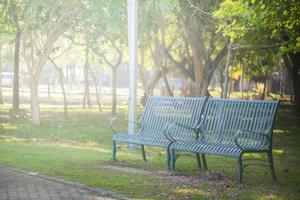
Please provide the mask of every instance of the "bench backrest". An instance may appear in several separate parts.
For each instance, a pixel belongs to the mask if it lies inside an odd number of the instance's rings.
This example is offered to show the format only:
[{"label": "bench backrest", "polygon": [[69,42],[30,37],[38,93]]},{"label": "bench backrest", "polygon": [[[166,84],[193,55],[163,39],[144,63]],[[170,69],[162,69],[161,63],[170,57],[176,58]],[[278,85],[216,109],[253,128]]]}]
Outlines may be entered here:
[{"label": "bench backrest", "polygon": [[[195,127],[200,121],[204,106],[207,98],[198,98],[176,97],[168,97],[150,96],[147,101],[145,107],[144,112],[141,118],[141,127],[140,134],[153,137],[164,137],[163,128],[169,123],[178,123],[185,126],[191,127]],[[184,139],[191,138],[193,135],[191,130],[187,130],[179,127],[174,129],[172,134],[176,138]]]},{"label": "bench backrest", "polygon": [[[252,131],[268,135],[272,140],[272,134],[273,126],[277,109],[279,102],[277,101],[249,100],[218,99],[214,98],[209,98],[206,104],[203,116],[203,120],[201,129],[204,136],[203,139],[209,142],[226,144],[230,145],[234,145],[234,137],[235,133],[239,130],[245,130]],[[249,133],[249,137],[259,137],[254,134],[250,135]]]}]

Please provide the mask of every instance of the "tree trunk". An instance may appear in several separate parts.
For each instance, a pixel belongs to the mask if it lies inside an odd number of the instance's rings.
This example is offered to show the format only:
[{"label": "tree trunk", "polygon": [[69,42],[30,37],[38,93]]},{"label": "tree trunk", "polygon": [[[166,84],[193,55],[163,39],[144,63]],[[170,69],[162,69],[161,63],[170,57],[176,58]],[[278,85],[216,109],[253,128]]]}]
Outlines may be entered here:
[{"label": "tree trunk", "polygon": [[144,93],[141,99],[141,103],[144,107],[145,105],[145,104],[148,98],[149,94],[147,84],[147,82],[145,78],[144,69],[145,50],[146,49],[142,48],[140,50],[140,64],[138,65],[139,69],[138,67],[139,70],[138,70],[141,82],[142,82],[142,85],[144,89]]},{"label": "tree trunk", "polygon": [[167,95],[168,96],[173,96],[173,93],[169,85],[166,74],[167,70],[166,66],[167,62],[165,55],[165,48],[166,50],[165,41],[165,33],[164,28],[161,28],[162,40],[161,38],[162,42],[157,35],[154,41],[154,48],[152,52],[152,58],[156,67],[160,69],[160,72],[163,78],[165,84],[165,88],[162,89],[161,94],[163,96]]},{"label": "tree trunk", "polygon": [[292,65],[290,56],[288,54],[284,54],[282,55],[283,61],[283,65],[287,72],[288,78],[292,80],[290,83],[291,90],[293,91],[292,93],[291,91],[290,99],[290,103],[294,103],[294,98],[293,79],[294,75],[293,74],[293,67]]},{"label": "tree trunk", "polygon": [[87,104],[90,109],[91,105],[90,97],[89,84],[89,50],[87,46],[85,53],[85,63],[83,71],[84,69],[84,95],[83,104],[83,108],[85,108],[86,104]]},{"label": "tree trunk", "polygon": [[116,98],[117,78],[117,69],[120,65],[122,61],[123,54],[120,48],[115,44],[114,40],[110,39],[108,39],[116,51],[118,56],[115,63],[110,62],[103,53],[103,52],[96,50],[98,49],[93,49],[96,54],[97,55],[108,65],[111,67],[112,71],[112,116],[115,116],[116,114]]},{"label": "tree trunk", "polygon": [[59,80],[61,88],[63,94],[64,110],[64,116],[67,120],[68,116],[68,106],[67,97],[64,85],[64,79],[63,70],[62,69],[58,70],[59,72]]},{"label": "tree trunk", "polygon": [[[199,53],[199,49],[197,49],[202,47],[197,46],[197,42],[195,45],[195,41],[190,41],[190,44],[192,48],[192,56],[194,64],[194,75],[195,79],[194,84],[194,96],[200,96],[201,94],[202,87],[202,83],[204,78],[203,73],[203,61],[201,56]],[[191,38],[190,40],[192,40]]]},{"label": "tree trunk", "polygon": [[144,88],[144,89],[146,93],[147,88],[147,84],[145,79],[144,68],[145,53],[145,49],[143,48],[141,48],[140,51],[140,56],[141,60],[139,66],[138,64],[139,70],[140,80],[141,80],[143,88]]},{"label": "tree trunk", "polygon": [[40,73],[42,68],[42,65],[38,66],[36,65],[36,61],[34,58],[35,51],[34,50],[35,48],[32,35],[30,35],[31,44],[30,47],[30,56],[26,56],[25,52],[25,48],[23,51],[23,56],[26,63],[28,67],[30,78],[30,98],[31,108],[32,118],[33,124],[39,126],[40,124],[40,111],[39,107],[38,90]]},{"label": "tree trunk", "polygon": [[12,115],[16,116],[17,115],[19,114],[19,63],[20,45],[21,33],[19,29],[18,29],[15,36],[15,41],[14,58],[14,73],[13,90],[13,102]]},{"label": "tree trunk", "polygon": [[115,116],[116,114],[116,96],[117,80],[117,67],[112,67],[112,116]]},{"label": "tree trunk", "polygon": [[222,98],[228,98],[228,94],[229,82],[230,77],[229,76],[229,66],[231,55],[231,45],[229,40],[228,39],[227,48],[228,48],[227,57],[226,63],[224,71],[224,84],[222,94]]},{"label": "tree trunk", "polygon": [[227,50],[228,49],[224,48],[219,52],[214,60],[211,60],[210,57],[212,55],[203,55],[205,54],[203,50],[200,48],[205,48],[203,42],[201,42],[201,36],[200,38],[198,33],[197,35],[190,26],[186,28],[187,34],[187,40],[192,50],[192,57],[194,68],[194,85],[195,83],[194,92],[194,96],[207,96],[209,95],[208,88],[211,78],[221,59],[226,55]]},{"label": "tree trunk", "polygon": [[64,78],[63,69],[58,67],[55,62],[51,59],[50,60],[56,70],[58,71],[59,75],[59,84],[60,82],[61,90],[63,95],[64,109],[64,116],[67,120],[68,116],[68,106],[67,97],[64,85]]},{"label": "tree trunk", "polygon": [[2,47],[0,43],[0,104],[3,104],[4,103],[3,100],[2,85],[2,75],[1,77],[2,69],[2,59],[1,61],[2,56],[1,53]]},{"label": "tree trunk", "polygon": [[267,75],[266,86],[266,97],[270,96],[271,91],[272,87],[272,74],[268,73]]},{"label": "tree trunk", "polygon": [[66,69],[65,72],[65,82],[68,86],[69,81],[70,83],[71,72],[70,74],[70,69],[67,65],[65,68]]},{"label": "tree trunk", "polygon": [[32,116],[33,124],[39,126],[40,124],[40,111],[39,107],[38,92],[38,81],[36,77],[32,72],[31,74],[31,104]]},{"label": "tree trunk", "polygon": [[71,64],[70,68],[70,72],[71,76],[70,79],[67,83],[69,89],[72,90],[73,88],[73,84],[75,84],[75,80],[76,74],[74,64]]},{"label": "tree trunk", "polygon": [[261,100],[264,100],[266,97],[267,81],[268,80],[267,75],[263,83],[263,91],[261,95]]},{"label": "tree trunk", "polygon": [[210,96],[209,91],[208,93],[208,88],[210,83],[211,77],[212,79],[212,74],[208,74],[203,80],[202,82],[200,96]]},{"label": "tree trunk", "polygon": [[[194,96],[201,96],[202,84],[204,77],[204,73],[203,75],[205,64],[206,64],[203,57],[204,56],[201,51],[201,48],[205,48],[202,46],[201,39],[202,32],[197,32],[196,34],[194,25],[197,23],[196,20],[191,17],[187,17],[184,21],[185,28],[187,37],[186,36],[187,41],[191,48],[192,52],[192,58],[194,66],[194,72],[193,70],[194,76]],[[181,6],[186,7],[185,3],[182,3]]]},{"label": "tree trunk", "polygon": [[244,71],[242,66],[241,68],[242,72],[240,78],[240,88],[241,98],[244,99],[244,93],[243,95],[244,88],[243,84],[244,80]]},{"label": "tree trunk", "polygon": [[294,103],[296,111],[300,112],[300,52],[298,52],[294,54],[290,53],[291,63],[292,61],[293,73],[293,83],[294,99]]},{"label": "tree trunk", "polygon": [[229,81],[228,85],[229,85],[227,98],[231,98],[230,97],[232,90],[234,91],[234,83],[232,79],[230,77]]},{"label": "tree trunk", "polygon": [[224,74],[223,76],[224,72],[224,68],[222,72],[221,68],[220,71],[219,75],[220,77],[219,76],[221,90],[220,94],[220,98],[222,98],[223,94],[224,87],[223,82],[224,84]]},{"label": "tree trunk", "polygon": [[144,95],[141,100],[143,106],[144,106],[149,96],[152,95],[154,90],[157,83],[161,77],[162,75],[161,76],[161,71],[158,69],[156,67],[152,77],[149,80],[147,85],[145,89]]},{"label": "tree trunk", "polygon": [[[96,75],[94,76],[99,78],[97,78],[98,82],[97,87],[98,85],[99,96],[100,102],[101,104],[102,98],[102,80],[103,74],[101,66],[99,66],[99,69],[97,77]],[[102,111],[102,108],[101,109]]]},{"label": "tree trunk", "polygon": [[168,96],[174,96],[174,95],[170,87],[167,77],[165,71],[167,71],[163,68],[161,71],[163,79],[165,84],[167,95]]},{"label": "tree trunk", "polygon": [[98,84],[99,80],[98,82],[97,79],[92,69],[90,68],[89,67],[90,71],[91,75],[92,75],[93,81],[95,87],[96,99],[99,111],[101,112],[102,110],[101,102],[101,98],[99,94],[98,88]]}]

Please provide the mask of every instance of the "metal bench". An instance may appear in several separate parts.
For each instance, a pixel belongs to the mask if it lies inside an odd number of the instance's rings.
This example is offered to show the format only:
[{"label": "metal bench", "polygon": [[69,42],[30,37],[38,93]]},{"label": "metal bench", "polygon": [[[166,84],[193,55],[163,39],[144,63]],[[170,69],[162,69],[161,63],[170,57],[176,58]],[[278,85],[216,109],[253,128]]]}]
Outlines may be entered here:
[{"label": "metal bench", "polygon": [[[241,159],[245,153],[267,153],[269,166],[273,180],[276,180],[272,154],[272,138],[273,126],[279,102],[275,101],[240,100],[221,99],[209,98],[206,104],[202,119],[196,132],[198,135],[197,139],[190,139],[179,140],[173,137],[172,131],[169,131],[165,133],[171,142],[172,140],[171,151],[171,169],[175,171],[176,154],[175,156],[176,151],[187,151],[196,153],[217,155],[235,158],[238,160],[238,182],[242,184],[242,173],[247,164],[243,165],[243,161],[250,161],[250,159]],[[202,160],[205,169],[207,167],[205,157],[203,154]],[[178,127],[178,124],[169,124],[168,130],[172,130],[169,126]]]},{"label": "metal bench", "polygon": [[179,123],[184,127],[180,127],[175,130],[172,130],[174,138],[182,140],[185,139],[190,139],[194,137],[192,134],[193,130],[186,129],[185,127],[195,127],[199,122],[201,118],[201,114],[203,111],[204,105],[207,99],[208,98],[193,98],[171,97],[166,97],[150,96],[147,101],[144,111],[139,121],[134,123],[139,124],[140,128],[137,134],[119,133],[116,131],[113,125],[114,119],[112,120],[110,125],[111,129],[114,133],[112,141],[113,145],[112,151],[113,155],[113,160],[117,159],[116,158],[116,151],[117,153],[116,143],[127,143],[132,144],[141,145],[142,155],[144,161],[146,161],[146,158],[144,146],[153,146],[166,148],[167,152],[167,158],[168,170],[170,167],[170,154],[169,147],[172,142],[165,137],[165,133],[168,129],[168,125],[170,122],[175,123]]}]

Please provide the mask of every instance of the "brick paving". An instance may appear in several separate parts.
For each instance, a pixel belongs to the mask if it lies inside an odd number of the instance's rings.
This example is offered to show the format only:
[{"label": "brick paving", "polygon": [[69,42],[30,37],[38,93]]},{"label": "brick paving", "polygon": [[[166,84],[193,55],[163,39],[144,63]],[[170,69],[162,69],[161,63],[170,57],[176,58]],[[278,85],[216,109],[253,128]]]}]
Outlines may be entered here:
[{"label": "brick paving", "polygon": [[61,179],[54,178],[50,177],[27,172],[22,170],[12,169],[5,167],[0,167],[0,200],[70,200],[68,199],[76,200],[101,200],[105,199],[109,200],[120,199],[129,199],[117,194],[96,188],[88,187],[81,184]]}]

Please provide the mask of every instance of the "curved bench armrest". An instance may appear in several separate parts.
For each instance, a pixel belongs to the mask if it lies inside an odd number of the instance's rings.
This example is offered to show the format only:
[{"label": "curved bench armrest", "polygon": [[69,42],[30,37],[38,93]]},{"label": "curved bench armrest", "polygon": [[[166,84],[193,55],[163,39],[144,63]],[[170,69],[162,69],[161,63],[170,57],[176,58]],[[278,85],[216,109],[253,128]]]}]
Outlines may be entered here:
[{"label": "curved bench armrest", "polygon": [[165,136],[169,141],[173,142],[177,141],[176,140],[172,134],[173,133],[172,130],[173,128],[178,127],[183,128],[187,130],[191,130],[195,132],[197,135],[197,128],[184,125],[177,123],[169,123],[165,126],[164,127],[164,131],[163,131]]},{"label": "curved bench armrest", "polygon": [[[113,117],[110,122],[110,127],[111,131],[115,134],[117,134],[117,131],[114,125],[115,120],[116,122],[117,117]],[[141,125],[140,121],[132,121],[128,120],[128,122],[133,123],[139,126],[140,128],[141,126]]]},{"label": "curved bench armrest", "polygon": [[[248,130],[239,130],[235,133],[234,137],[234,141],[237,147],[244,151],[248,151],[263,150],[267,148],[271,145],[271,139],[268,135],[261,133]],[[245,140],[244,141],[242,144],[241,139]],[[268,131],[264,132],[267,133]],[[251,135],[251,137],[248,136]],[[267,142],[265,140],[266,138]]]}]

